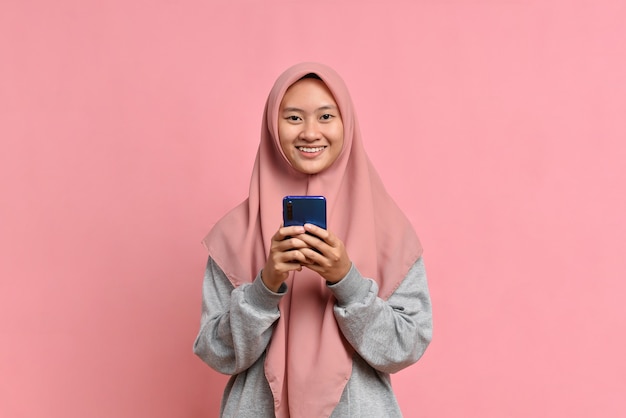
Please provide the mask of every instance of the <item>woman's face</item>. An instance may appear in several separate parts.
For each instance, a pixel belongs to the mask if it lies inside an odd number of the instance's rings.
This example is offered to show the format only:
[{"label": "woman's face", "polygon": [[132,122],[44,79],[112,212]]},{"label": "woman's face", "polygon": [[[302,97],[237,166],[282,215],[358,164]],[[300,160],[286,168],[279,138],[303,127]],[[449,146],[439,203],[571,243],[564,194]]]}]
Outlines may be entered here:
[{"label": "woman's face", "polygon": [[297,171],[307,174],[316,174],[331,166],[340,154],[343,146],[343,124],[339,109],[330,91],[322,81],[314,78],[306,78],[296,82],[288,88],[280,104],[278,126],[279,141],[282,149],[289,162]]}]

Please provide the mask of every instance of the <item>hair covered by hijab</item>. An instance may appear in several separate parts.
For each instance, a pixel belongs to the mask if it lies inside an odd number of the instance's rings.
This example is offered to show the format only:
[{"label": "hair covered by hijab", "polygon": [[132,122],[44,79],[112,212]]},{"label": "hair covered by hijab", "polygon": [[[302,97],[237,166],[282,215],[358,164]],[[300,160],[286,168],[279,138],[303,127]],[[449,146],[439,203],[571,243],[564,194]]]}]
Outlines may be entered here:
[{"label": "hair covered by hijab", "polygon": [[[282,198],[286,195],[325,195],[328,207],[328,228],[343,241],[350,258],[361,274],[376,281],[379,287],[379,297],[386,300],[400,284],[410,268],[422,254],[422,248],[410,222],[388,194],[365,152],[351,98],[344,82],[336,72],[325,65],[310,62],[294,65],[279,76],[271,90],[265,106],[260,142],[252,174],[248,198],[219,221],[203,241],[213,259],[235,287],[253,281],[266,262],[272,237],[282,222]],[[266,357],[265,372],[273,394],[277,417],[312,417],[329,416],[337,404],[351,373],[353,350],[343,337],[334,317],[333,308],[336,302],[324,279],[305,267],[301,272],[292,273],[286,283],[289,289],[279,304],[281,315],[275,326]],[[344,127],[343,149],[334,164],[320,173],[311,175],[298,172],[292,167],[281,149],[278,136],[278,121],[281,101],[288,88],[302,78],[314,74],[325,83],[337,103]]]}]

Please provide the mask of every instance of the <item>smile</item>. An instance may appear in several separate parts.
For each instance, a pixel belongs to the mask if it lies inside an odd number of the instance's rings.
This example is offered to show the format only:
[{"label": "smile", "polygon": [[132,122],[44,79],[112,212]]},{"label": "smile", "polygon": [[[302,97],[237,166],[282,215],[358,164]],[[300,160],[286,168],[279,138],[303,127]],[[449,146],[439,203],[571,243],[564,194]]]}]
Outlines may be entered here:
[{"label": "smile", "polygon": [[322,146],[320,147],[297,147],[298,150],[307,153],[314,153],[322,151],[326,147]]}]

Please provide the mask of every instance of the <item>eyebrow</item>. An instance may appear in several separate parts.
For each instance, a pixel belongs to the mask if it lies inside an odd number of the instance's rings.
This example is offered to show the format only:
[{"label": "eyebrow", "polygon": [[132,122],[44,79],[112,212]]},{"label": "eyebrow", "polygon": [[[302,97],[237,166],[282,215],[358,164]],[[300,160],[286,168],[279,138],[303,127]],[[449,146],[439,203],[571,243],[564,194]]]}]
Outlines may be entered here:
[{"label": "eyebrow", "polygon": [[[320,107],[316,109],[316,111],[325,110],[337,110],[338,108],[337,106],[331,105],[326,105]],[[296,107],[285,107],[282,112],[304,112],[304,110]]]}]

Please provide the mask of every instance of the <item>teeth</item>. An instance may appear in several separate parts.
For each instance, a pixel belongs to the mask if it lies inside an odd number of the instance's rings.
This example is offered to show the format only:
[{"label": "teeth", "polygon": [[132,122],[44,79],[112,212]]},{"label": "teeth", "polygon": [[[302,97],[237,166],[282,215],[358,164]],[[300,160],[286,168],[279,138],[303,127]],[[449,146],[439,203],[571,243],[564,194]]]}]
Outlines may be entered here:
[{"label": "teeth", "polygon": [[297,147],[300,151],[308,153],[313,153],[321,151],[325,148],[323,147]]}]

